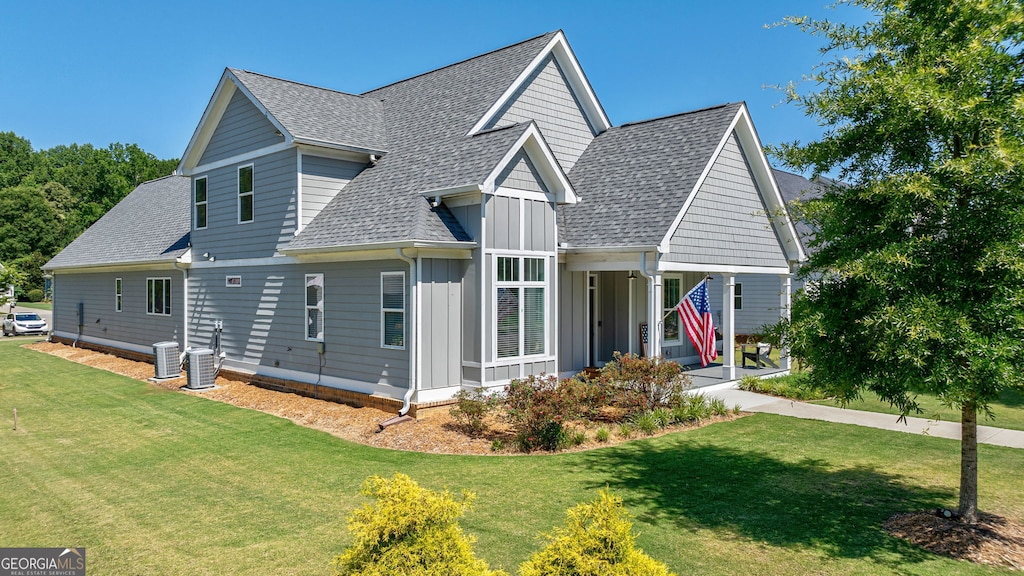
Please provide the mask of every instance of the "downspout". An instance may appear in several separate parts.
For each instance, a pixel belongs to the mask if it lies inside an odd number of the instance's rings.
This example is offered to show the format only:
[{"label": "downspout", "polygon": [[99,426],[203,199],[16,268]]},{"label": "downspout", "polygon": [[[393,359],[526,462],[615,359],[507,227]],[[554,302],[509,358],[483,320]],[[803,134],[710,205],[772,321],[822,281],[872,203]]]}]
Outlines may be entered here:
[{"label": "downspout", "polygon": [[[657,310],[654,300],[656,293],[654,285],[654,275],[657,270],[648,270],[647,256],[647,252],[641,252],[639,273],[645,279],[647,286],[648,301],[647,303],[648,339],[647,356],[652,358],[654,350],[654,342],[660,328],[655,320],[659,314],[652,314],[652,310]],[[660,345],[658,353],[660,354]],[[640,345],[642,348],[642,341]]]},{"label": "downspout", "polygon": [[180,267],[181,259],[176,259],[173,263],[174,268],[183,273],[183,302],[182,306],[183,320],[183,326],[182,341],[183,345],[179,357],[179,367],[183,365],[187,353],[188,345],[188,290],[189,272],[187,268]]},{"label": "downspout", "polygon": [[416,391],[419,378],[419,345],[418,347],[420,325],[419,318],[419,303],[418,274],[420,259],[417,255],[415,259],[405,254],[406,248],[397,248],[396,253],[398,258],[409,264],[410,272],[410,279],[409,283],[411,300],[412,333],[408,339],[410,362],[410,370],[409,387],[403,398],[403,405],[399,412],[399,416],[405,416],[410,409],[412,396]]}]

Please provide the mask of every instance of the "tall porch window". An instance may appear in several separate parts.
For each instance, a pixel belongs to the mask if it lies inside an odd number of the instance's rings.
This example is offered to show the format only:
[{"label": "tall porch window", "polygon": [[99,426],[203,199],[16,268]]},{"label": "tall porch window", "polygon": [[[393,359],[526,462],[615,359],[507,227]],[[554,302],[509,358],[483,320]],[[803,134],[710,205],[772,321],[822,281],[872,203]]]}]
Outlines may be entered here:
[{"label": "tall porch window", "polygon": [[497,257],[496,322],[497,358],[509,358],[544,354],[546,350],[545,325],[545,295],[546,287],[545,272],[546,258],[505,257]]},{"label": "tall porch window", "polygon": [[662,340],[664,345],[677,345],[681,344],[680,328],[679,323],[679,315],[674,311],[675,307],[682,298],[680,277],[670,277],[666,276],[663,280],[663,306],[662,315],[664,319],[663,326],[663,336]]},{"label": "tall porch window", "polygon": [[324,342],[324,274],[305,274],[305,281],[306,334],[305,339],[310,341]]}]

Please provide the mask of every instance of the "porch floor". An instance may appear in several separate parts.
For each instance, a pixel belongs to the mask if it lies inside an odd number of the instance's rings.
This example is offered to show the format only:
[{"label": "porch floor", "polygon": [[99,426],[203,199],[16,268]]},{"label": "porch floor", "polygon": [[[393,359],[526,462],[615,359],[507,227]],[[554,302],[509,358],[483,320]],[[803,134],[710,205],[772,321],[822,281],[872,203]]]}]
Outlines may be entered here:
[{"label": "porch floor", "polygon": [[735,382],[748,375],[752,375],[760,377],[788,372],[784,369],[767,367],[759,368],[749,365],[745,368],[739,365],[735,366],[735,380],[727,380],[723,378],[723,363],[710,363],[707,367],[702,367],[698,364],[684,366],[685,373],[691,377],[695,389]]}]

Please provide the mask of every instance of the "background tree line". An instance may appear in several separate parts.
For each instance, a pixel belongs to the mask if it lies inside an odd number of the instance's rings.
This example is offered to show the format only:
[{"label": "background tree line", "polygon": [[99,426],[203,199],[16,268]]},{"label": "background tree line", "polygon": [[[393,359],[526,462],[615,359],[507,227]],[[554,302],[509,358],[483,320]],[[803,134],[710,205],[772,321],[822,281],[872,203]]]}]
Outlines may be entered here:
[{"label": "background tree line", "polygon": [[0,264],[18,272],[15,288],[20,299],[27,299],[30,291],[43,290],[44,281],[41,266],[122,199],[140,183],[171,174],[177,165],[178,159],[158,159],[135,144],[114,143],[104,148],[97,148],[89,144],[60,145],[46,150],[34,150],[29,141],[12,132],[0,132]]}]

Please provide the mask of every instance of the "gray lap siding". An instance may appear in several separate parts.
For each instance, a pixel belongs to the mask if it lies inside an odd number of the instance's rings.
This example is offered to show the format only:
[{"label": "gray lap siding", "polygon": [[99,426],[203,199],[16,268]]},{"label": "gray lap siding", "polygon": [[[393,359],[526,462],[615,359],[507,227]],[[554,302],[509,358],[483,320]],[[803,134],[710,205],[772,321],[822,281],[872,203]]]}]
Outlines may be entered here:
[{"label": "gray lap siding", "polygon": [[[315,381],[317,374],[375,384],[409,387],[409,353],[407,349],[381,348],[381,272],[404,271],[408,283],[408,267],[399,261],[369,261],[362,262],[266,266],[241,266],[193,269],[190,276],[190,290],[193,302],[190,312],[193,345],[209,346],[212,342],[214,321],[223,321],[222,345],[229,364],[252,371],[282,370],[305,374],[304,380]],[[323,367],[317,352],[317,342],[306,339],[305,274],[324,274],[324,346]],[[224,278],[229,275],[241,275],[241,287],[226,287]],[[407,288],[405,326],[409,326],[409,297]]]},{"label": "gray lap siding", "polygon": [[[182,298],[182,273],[174,269],[145,271],[89,273],[55,273],[54,278],[54,325],[50,329],[73,338],[79,334],[77,312],[79,302],[83,305],[84,314],[81,335],[86,340],[103,340],[131,345],[137,348],[146,348],[157,342],[181,339],[183,329]],[[147,314],[147,278],[169,278],[171,289],[171,315]],[[122,278],[122,307],[120,312],[116,311],[115,278]]]}]

